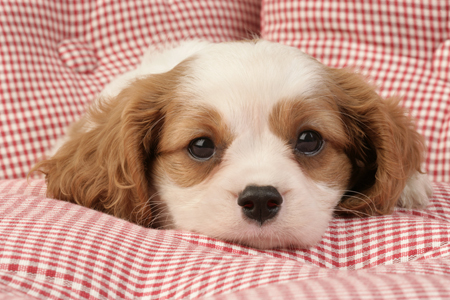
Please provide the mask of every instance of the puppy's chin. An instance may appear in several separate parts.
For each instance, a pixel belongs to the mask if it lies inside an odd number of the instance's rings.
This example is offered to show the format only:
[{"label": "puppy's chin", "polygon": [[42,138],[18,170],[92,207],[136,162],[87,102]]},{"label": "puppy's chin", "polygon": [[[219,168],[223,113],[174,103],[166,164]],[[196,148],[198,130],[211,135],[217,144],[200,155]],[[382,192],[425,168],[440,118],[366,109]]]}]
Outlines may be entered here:
[{"label": "puppy's chin", "polygon": [[304,226],[297,226],[294,224],[289,224],[280,220],[275,220],[261,226],[252,222],[248,222],[240,228],[238,232],[228,231],[224,228],[217,238],[227,241],[261,249],[296,248],[309,248],[319,243],[323,235],[326,230],[331,219],[331,214],[323,214],[317,215],[314,221]]},{"label": "puppy's chin", "polygon": [[[209,220],[211,218],[205,218],[210,225],[204,224],[198,224],[199,226],[183,224],[179,222],[175,224],[170,221],[164,228],[168,228],[189,231],[204,235],[221,240],[246,246],[262,249],[295,248],[309,248],[319,243],[331,220],[332,214],[325,214],[317,215],[310,224],[303,226],[290,225],[281,221],[273,220],[262,226],[251,221],[245,220],[241,220],[238,226],[227,224],[224,222]],[[212,222],[216,223],[213,226]]]}]

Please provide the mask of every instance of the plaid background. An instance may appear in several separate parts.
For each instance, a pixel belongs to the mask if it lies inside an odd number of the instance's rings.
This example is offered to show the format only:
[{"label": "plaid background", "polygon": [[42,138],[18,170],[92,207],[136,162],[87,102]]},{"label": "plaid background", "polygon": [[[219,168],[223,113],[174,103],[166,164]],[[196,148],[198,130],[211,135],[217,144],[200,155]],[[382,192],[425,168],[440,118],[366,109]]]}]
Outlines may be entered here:
[{"label": "plaid background", "polygon": [[329,65],[338,67],[349,66],[358,68],[379,86],[382,95],[404,95],[403,103],[418,120],[418,129],[425,135],[429,148],[426,167],[434,181],[450,182],[449,130],[450,70],[449,16],[450,4],[447,0],[413,0],[351,1],[312,0],[304,1],[210,0],[88,1],[0,0],[0,180],[0,241],[0,299],[78,299],[82,298],[171,299],[195,298],[210,299],[278,299],[301,298],[339,299],[362,298],[375,299],[450,298],[450,184],[436,182],[434,196],[429,207],[423,211],[396,210],[394,215],[362,219],[334,219],[319,245],[307,250],[279,250],[261,251],[186,232],[146,229],[95,211],[64,202],[45,198],[45,183],[41,180],[21,180],[33,164],[63,133],[66,126],[80,117],[85,107],[110,79],[136,66],[144,50],[150,45],[194,37],[217,41],[224,41],[250,37],[261,29],[264,38],[299,47]]},{"label": "plaid background", "polygon": [[0,179],[24,178],[31,167],[55,142],[67,126],[77,120],[104,85],[118,75],[135,67],[144,51],[152,45],[192,38],[202,38],[217,42],[246,38],[259,32],[260,0],[241,1],[237,0],[221,1],[217,0],[199,1],[156,0],[144,1],[109,0],[105,1],[81,0],[74,1],[56,0],[0,0],[0,6],[0,86]]}]

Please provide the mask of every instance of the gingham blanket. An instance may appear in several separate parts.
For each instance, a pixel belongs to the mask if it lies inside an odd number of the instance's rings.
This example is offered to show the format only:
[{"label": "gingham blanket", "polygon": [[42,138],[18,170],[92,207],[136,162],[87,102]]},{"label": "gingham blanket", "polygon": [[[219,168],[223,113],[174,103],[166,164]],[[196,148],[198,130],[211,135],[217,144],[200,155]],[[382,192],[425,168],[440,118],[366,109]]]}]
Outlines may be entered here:
[{"label": "gingham blanket", "polygon": [[450,297],[450,184],[436,184],[434,198],[426,211],[410,211],[398,209],[393,215],[361,219],[334,219],[322,240],[316,247],[306,250],[277,250],[263,251],[224,242],[188,232],[147,229],[74,204],[44,198],[45,186],[42,180],[7,180],[0,183],[0,297],[8,298],[10,294],[24,298],[81,299],[176,299],[191,298],[238,299],[283,299],[309,297],[324,299],[376,298],[380,299],[392,297],[396,299],[428,298],[432,299]]},{"label": "gingham blanket", "polygon": [[[383,0],[379,1],[295,0],[153,0],[143,1],[93,0],[0,0],[0,299],[118,299],[172,299],[195,298],[234,299],[287,299],[291,298],[350,299],[375,299],[450,298],[450,183],[450,87],[450,2],[443,0]],[[251,37],[255,35],[301,48],[333,67],[352,66],[366,74],[379,88],[382,95],[403,95],[402,103],[418,121],[418,130],[425,136],[429,149],[425,166],[434,182],[434,195],[429,207],[423,211],[396,210],[394,215],[361,219],[334,219],[317,247],[305,250],[277,250],[263,251],[223,242],[187,232],[146,229],[98,212],[68,203],[45,198],[45,184],[41,179],[27,181],[23,179],[32,165],[84,111],[85,107],[112,77],[135,67],[147,46],[190,38],[202,38],[218,42]]]}]

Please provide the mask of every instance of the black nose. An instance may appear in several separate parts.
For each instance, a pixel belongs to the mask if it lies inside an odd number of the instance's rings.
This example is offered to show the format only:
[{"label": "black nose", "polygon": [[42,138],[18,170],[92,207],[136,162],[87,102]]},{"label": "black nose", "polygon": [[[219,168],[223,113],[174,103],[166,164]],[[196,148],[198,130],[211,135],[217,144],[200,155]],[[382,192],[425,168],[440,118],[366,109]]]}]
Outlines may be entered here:
[{"label": "black nose", "polygon": [[249,218],[257,221],[261,225],[267,220],[273,218],[277,214],[280,209],[280,206],[283,201],[282,197],[275,187],[271,186],[247,186],[242,193],[238,196],[238,205],[242,207],[243,213]]}]

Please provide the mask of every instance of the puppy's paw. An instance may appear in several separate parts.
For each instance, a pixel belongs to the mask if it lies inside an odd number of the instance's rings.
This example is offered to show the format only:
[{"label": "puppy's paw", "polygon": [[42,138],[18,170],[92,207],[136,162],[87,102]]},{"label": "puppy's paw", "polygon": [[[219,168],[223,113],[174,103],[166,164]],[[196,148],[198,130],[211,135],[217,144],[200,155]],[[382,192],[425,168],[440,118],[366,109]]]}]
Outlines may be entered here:
[{"label": "puppy's paw", "polygon": [[398,202],[398,206],[409,209],[416,208],[425,208],[428,204],[429,200],[432,195],[432,187],[431,182],[426,174],[417,172],[409,178],[405,187]]}]

